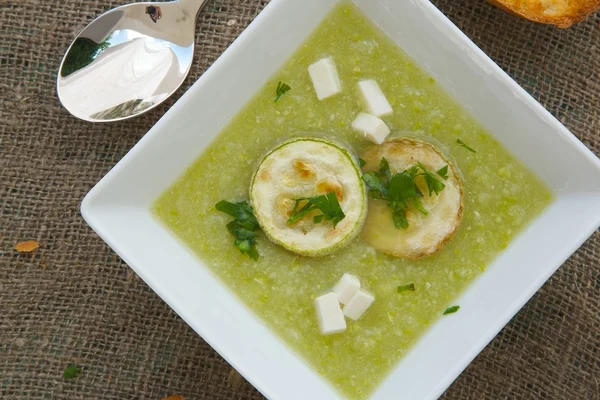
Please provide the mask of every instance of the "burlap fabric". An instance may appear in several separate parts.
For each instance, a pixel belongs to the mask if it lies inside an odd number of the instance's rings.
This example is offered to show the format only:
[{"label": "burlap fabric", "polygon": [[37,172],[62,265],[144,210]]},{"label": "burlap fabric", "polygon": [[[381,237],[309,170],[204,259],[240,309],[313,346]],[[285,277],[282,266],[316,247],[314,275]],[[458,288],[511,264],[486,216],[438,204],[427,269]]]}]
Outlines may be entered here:
[{"label": "burlap fabric", "polygon": [[[127,122],[103,125],[84,123],[70,116],[58,103],[54,81],[62,54],[79,29],[101,12],[126,1],[103,0],[0,0],[0,399],[50,398],[63,399],[157,399],[177,392],[187,399],[258,399],[263,398],[160,300],[85,224],[79,214],[79,204],[86,192],[133,146],[179,96],[192,84],[264,7],[268,0],[212,0],[200,17],[196,58],[190,76],[171,102],[149,114]],[[595,233],[475,360],[444,395],[449,399],[600,399],[600,234]],[[568,31],[532,24],[502,13],[481,0],[435,0],[436,4],[473,40],[598,155],[600,151],[600,16],[596,15]],[[32,254],[19,254],[11,248],[16,242],[31,239],[38,240],[42,247]],[[72,361],[84,367],[81,376],[73,380],[63,380],[62,373]]]}]

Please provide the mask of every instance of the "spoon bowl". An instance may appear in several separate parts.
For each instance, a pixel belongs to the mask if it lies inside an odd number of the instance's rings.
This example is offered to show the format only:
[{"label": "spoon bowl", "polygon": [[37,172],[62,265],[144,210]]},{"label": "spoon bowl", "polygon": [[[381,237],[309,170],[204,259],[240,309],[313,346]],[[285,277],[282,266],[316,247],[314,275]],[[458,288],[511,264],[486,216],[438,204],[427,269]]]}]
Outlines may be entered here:
[{"label": "spoon bowl", "polygon": [[207,0],[179,0],[165,3],[144,2],[121,6],[104,13],[82,30],[68,49],[60,66],[57,81],[57,93],[62,104],[74,116],[90,122],[106,122],[122,120],[139,115],[159,105],[177,90],[188,74],[193,61],[196,18]]}]

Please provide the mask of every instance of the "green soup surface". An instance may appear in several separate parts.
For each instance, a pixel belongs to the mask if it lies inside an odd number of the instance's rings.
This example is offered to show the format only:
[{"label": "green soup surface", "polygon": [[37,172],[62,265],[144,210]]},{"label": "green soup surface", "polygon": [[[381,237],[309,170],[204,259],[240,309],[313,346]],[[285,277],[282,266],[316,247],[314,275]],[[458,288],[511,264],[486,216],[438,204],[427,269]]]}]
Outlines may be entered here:
[{"label": "green soup surface", "polygon": [[[428,328],[458,296],[515,237],[527,225],[552,201],[552,195],[544,184],[512,156],[454,101],[395,44],[373,25],[349,2],[341,2],[311,36],[229,124],[189,168],[154,204],[154,215],[167,226],[255,313],[309,364],[349,399],[366,399]],[[416,260],[399,259],[377,252],[359,237],[351,245],[332,255],[320,258],[308,258],[295,255],[271,243],[262,235],[258,240],[259,261],[254,261],[237,250],[225,226],[232,218],[215,210],[215,204],[222,199],[233,201],[247,200],[250,180],[254,168],[266,151],[282,139],[301,132],[320,132],[348,142],[359,153],[371,144],[349,126],[362,109],[356,91],[356,82],[364,79],[376,79],[394,109],[393,115],[383,118],[394,135],[409,135],[433,142],[452,159],[464,179],[464,218],[457,233],[437,254]],[[364,286],[375,295],[376,300],[359,321],[347,321],[347,330],[341,334],[323,337],[318,330],[314,299],[329,290],[345,272],[359,276]],[[307,71],[309,65],[326,56],[333,56],[342,82],[343,93],[318,102]],[[286,82],[292,88],[277,102],[273,102],[278,82]],[[397,286],[414,283],[417,290],[397,293]],[[475,149],[475,154],[458,144],[457,138]]]}]

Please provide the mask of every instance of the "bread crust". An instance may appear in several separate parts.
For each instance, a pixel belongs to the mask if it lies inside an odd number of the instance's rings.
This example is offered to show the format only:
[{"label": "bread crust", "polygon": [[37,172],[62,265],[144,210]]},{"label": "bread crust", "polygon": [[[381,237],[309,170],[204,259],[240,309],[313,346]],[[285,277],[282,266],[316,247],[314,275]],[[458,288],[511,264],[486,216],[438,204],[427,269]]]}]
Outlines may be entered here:
[{"label": "bread crust", "polygon": [[486,0],[490,3],[510,13],[527,19],[535,22],[554,25],[560,28],[567,28],[576,23],[584,20],[592,13],[600,9],[600,0],[495,0]]}]

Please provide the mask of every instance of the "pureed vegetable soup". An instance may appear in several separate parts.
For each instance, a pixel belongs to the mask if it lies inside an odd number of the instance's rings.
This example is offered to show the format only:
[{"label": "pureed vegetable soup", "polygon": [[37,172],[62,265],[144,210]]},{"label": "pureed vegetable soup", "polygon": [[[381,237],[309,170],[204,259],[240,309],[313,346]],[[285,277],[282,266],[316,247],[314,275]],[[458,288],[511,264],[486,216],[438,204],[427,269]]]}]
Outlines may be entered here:
[{"label": "pureed vegetable soup", "polygon": [[[350,3],[345,2],[336,7],[316,31],[231,122],[189,169],[157,201],[154,209],[156,216],[190,247],[215,274],[292,348],[349,399],[366,399],[432,323],[436,321],[466,287],[553,199],[541,181],[510,155],[401,50],[378,30]],[[415,260],[390,257],[378,252],[359,237],[349,246],[331,255],[319,258],[307,258],[290,253],[259,235],[257,247],[260,257],[257,262],[237,250],[225,225],[232,219],[214,208],[219,200],[246,201],[253,170],[266,151],[282,140],[298,132],[321,132],[349,143],[359,153],[373,145],[349,126],[362,108],[356,93],[356,82],[365,79],[376,79],[394,109],[393,115],[383,118],[395,135],[410,135],[436,144],[454,163],[463,177],[464,217],[456,235],[436,254]],[[344,272],[356,275],[377,299],[359,321],[348,321],[345,333],[328,336],[320,335],[313,300],[330,290]],[[318,102],[307,71],[309,65],[327,55],[335,60],[343,88],[342,94]],[[274,103],[278,82],[286,82],[292,88]],[[416,290],[398,293],[398,286],[414,284]],[[475,153],[457,143],[458,138],[473,149]]]}]

